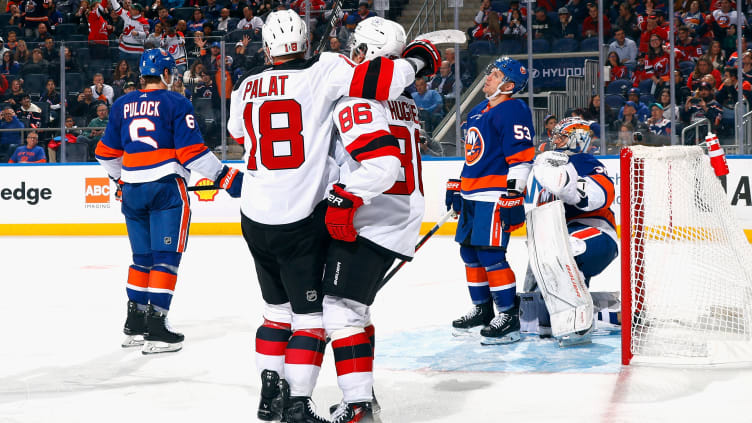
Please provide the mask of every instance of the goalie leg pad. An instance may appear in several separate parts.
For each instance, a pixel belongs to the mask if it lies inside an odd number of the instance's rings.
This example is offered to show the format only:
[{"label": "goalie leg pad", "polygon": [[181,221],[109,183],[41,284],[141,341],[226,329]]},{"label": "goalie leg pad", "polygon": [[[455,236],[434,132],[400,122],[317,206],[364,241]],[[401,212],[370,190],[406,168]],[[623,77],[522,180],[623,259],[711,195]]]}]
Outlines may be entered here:
[{"label": "goalie leg pad", "polygon": [[531,210],[528,214],[528,249],[531,268],[535,276],[551,317],[552,335],[558,338],[569,334],[591,330],[593,323],[593,303],[582,274],[579,270],[570,249],[562,202],[558,200]]}]

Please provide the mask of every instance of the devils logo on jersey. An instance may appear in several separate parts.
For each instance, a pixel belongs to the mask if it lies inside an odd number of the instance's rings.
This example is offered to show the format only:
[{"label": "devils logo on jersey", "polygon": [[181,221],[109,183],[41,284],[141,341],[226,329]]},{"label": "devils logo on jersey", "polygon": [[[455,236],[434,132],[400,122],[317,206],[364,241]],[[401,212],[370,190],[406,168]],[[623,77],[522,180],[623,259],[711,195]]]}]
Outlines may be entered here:
[{"label": "devils logo on jersey", "polygon": [[468,130],[465,142],[465,157],[467,166],[471,166],[478,162],[483,155],[484,149],[484,143],[483,138],[479,130],[475,127],[472,127]]}]

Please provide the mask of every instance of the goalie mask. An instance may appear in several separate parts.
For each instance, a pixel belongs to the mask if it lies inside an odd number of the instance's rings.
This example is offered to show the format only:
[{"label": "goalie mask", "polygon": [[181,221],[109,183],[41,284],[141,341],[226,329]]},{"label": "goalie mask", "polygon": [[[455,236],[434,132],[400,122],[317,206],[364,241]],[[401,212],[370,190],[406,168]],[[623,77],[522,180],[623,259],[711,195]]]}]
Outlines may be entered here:
[{"label": "goalie mask", "polygon": [[562,120],[553,128],[551,139],[552,148],[559,151],[563,150],[574,154],[579,153],[588,152],[592,138],[591,122],[577,117],[571,117]]},{"label": "goalie mask", "polygon": [[399,58],[406,45],[406,37],[405,32],[402,26],[395,22],[378,17],[371,17],[364,20],[358,24],[353,34],[352,42],[350,46],[351,52],[351,57],[354,61],[359,53],[365,55],[364,61],[368,61],[378,57]]}]

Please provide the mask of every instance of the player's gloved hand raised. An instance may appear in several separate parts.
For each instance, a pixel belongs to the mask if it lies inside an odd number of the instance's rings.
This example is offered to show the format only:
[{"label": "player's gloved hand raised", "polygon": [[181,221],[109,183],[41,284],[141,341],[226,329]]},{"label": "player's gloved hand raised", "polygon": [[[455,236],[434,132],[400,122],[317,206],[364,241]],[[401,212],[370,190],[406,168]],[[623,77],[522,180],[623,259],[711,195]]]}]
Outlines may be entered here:
[{"label": "player's gloved hand raised", "polygon": [[406,46],[403,51],[402,56],[407,59],[417,59],[423,62],[423,66],[416,71],[416,77],[430,76],[435,74],[438,71],[441,64],[441,56],[439,51],[429,40],[414,40]]},{"label": "player's gloved hand raised", "polygon": [[461,204],[462,198],[460,193],[461,189],[460,190],[461,181],[458,179],[449,179],[446,184],[446,191],[445,204],[447,208],[447,211],[454,210],[458,215],[461,211]]},{"label": "player's gloved hand raised", "polygon": [[353,225],[353,221],[355,212],[359,207],[363,205],[363,200],[359,197],[345,190],[345,186],[341,184],[335,184],[329,194],[327,199],[328,207],[325,218],[325,222],[328,230],[332,238],[348,242],[356,241],[357,233]]},{"label": "player's gloved hand raised", "polygon": [[499,208],[500,219],[502,223],[502,230],[505,232],[511,232],[521,227],[524,223],[525,219],[524,200],[524,196],[519,193],[511,191],[506,194],[501,195],[497,203]]},{"label": "player's gloved hand raised", "polygon": [[243,177],[243,173],[234,168],[230,168],[229,166],[225,165],[216,179],[215,183],[220,189],[225,189],[230,196],[234,198],[238,198],[241,196]]}]

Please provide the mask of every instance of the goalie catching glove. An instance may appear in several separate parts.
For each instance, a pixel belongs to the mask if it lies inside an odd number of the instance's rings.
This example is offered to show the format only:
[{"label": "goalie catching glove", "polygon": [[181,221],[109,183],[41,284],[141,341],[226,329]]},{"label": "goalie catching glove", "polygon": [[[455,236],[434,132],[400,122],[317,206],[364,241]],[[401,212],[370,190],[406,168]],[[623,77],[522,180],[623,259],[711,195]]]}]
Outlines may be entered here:
[{"label": "goalie catching glove", "polygon": [[416,65],[415,60],[422,62],[422,66],[417,66],[416,77],[430,76],[435,74],[438,70],[441,64],[441,56],[439,51],[429,40],[414,40],[406,46],[402,54],[403,57],[415,65]]},{"label": "goalie catching glove", "polygon": [[243,174],[236,169],[225,165],[217,177],[215,183],[218,188],[225,189],[230,196],[234,198],[239,198],[241,195],[243,178]]},{"label": "goalie catching glove", "polygon": [[565,204],[576,205],[582,201],[585,196],[584,186],[585,181],[579,177],[573,164],[568,162],[568,157],[563,153],[552,151],[542,153],[536,160],[533,169],[535,177],[540,183],[542,187],[555,196],[561,199]]},{"label": "goalie catching glove", "polygon": [[363,205],[363,200],[359,197],[345,190],[345,186],[341,184],[335,184],[329,194],[327,200],[328,206],[325,219],[325,223],[328,231],[333,239],[349,242],[354,242],[358,234],[353,225],[354,214],[359,207]]}]

